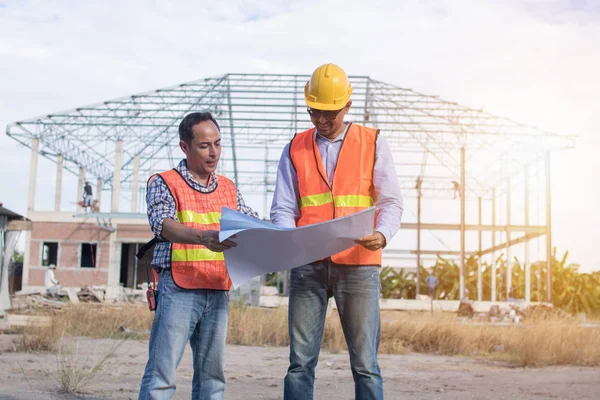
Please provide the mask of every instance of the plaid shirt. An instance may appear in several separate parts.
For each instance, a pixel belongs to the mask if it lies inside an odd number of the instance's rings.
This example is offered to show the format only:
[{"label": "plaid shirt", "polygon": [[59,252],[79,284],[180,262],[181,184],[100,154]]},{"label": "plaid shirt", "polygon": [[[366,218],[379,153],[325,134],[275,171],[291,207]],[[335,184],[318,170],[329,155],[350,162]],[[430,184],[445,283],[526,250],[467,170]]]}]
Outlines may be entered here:
[{"label": "plaid shirt", "polygon": [[[147,205],[147,212],[150,226],[156,238],[162,238],[162,228],[164,219],[169,218],[177,221],[176,211],[176,204],[165,182],[161,179],[153,179],[150,183],[147,189],[146,199]],[[208,186],[202,185],[195,181],[187,166],[186,160],[184,158],[175,169],[180,173],[188,184],[193,188],[203,193],[207,193],[216,189],[218,183],[218,179],[217,175],[213,173],[210,178]],[[152,264],[156,268],[170,268],[171,264],[171,242],[167,241],[156,243]],[[259,218],[256,212],[246,205],[241,194],[238,189],[237,193],[238,211],[255,218]]]}]

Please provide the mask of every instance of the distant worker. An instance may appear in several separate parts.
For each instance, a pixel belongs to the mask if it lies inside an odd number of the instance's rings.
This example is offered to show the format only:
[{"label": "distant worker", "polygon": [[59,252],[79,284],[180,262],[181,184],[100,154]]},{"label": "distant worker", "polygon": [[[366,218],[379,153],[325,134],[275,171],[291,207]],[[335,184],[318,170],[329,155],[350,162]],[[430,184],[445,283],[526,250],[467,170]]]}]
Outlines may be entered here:
[{"label": "distant worker", "polygon": [[418,196],[422,196],[422,186],[423,180],[421,176],[419,175],[416,180],[416,183],[415,188],[417,192]]},{"label": "distant worker", "polygon": [[454,196],[453,194],[453,199],[457,199],[455,198],[460,195],[460,189],[461,191],[460,183],[457,181],[452,181]]},{"label": "distant worker", "polygon": [[316,69],[303,90],[308,114],[313,127],[296,135],[283,151],[278,168],[275,193],[271,210],[271,219],[276,226],[293,228],[323,222],[356,213],[374,205],[377,211],[372,233],[356,240],[355,246],[326,258],[292,269],[289,299],[290,364],[284,382],[284,400],[313,400],[315,374],[330,296],[334,297],[349,352],[351,369],[355,384],[355,399],[384,399],[383,382],[377,358],[380,335],[380,308],[379,303],[381,292],[379,269],[382,263],[382,250],[399,230],[403,208],[400,188],[390,147],[379,130],[344,121],[351,108],[352,87],[345,72],[338,65],[326,64]]},{"label": "distant worker", "polygon": [[433,299],[433,298],[435,294],[435,289],[439,282],[438,278],[434,277],[433,270],[431,270],[429,274],[425,279],[428,289],[428,293],[429,297]]},{"label": "distant worker", "polygon": [[58,298],[59,296],[59,292],[61,288],[58,281],[55,276],[56,265],[51,263],[45,273],[45,282],[46,294],[51,297]]},{"label": "distant worker", "polygon": [[83,208],[87,208],[92,206],[93,194],[92,187],[89,181],[86,181],[85,184],[83,194]]}]

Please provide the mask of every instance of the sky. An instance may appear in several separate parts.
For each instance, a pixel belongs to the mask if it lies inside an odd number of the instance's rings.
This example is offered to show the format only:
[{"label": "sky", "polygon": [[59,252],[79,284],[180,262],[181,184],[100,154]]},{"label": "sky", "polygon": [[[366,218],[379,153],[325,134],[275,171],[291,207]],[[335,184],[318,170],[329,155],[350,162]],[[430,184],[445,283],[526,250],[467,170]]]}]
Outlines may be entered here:
[{"label": "sky", "polygon": [[[477,108],[557,133],[577,135],[576,149],[552,155],[553,240],[560,254],[569,249],[571,261],[582,264],[582,270],[600,269],[600,254],[594,242],[600,232],[599,194],[600,148],[600,2],[590,0],[418,1],[374,0],[368,2],[348,0],[290,1],[113,1],[0,1],[0,128],[14,121],[230,72],[283,73],[310,74],[317,66],[331,61],[343,67],[349,75],[368,75],[372,78]],[[30,152],[1,132],[0,137],[0,203],[17,212],[26,213]],[[40,159],[37,198],[54,198],[54,165]],[[65,173],[66,187],[78,179]]]}]

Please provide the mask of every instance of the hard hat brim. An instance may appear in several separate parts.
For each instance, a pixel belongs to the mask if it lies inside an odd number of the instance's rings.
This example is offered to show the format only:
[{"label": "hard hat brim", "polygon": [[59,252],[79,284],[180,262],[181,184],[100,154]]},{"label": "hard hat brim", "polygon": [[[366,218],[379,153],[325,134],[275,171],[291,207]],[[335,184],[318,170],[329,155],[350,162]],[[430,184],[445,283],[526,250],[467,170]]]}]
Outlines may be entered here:
[{"label": "hard hat brim", "polygon": [[338,104],[330,104],[314,102],[305,99],[307,106],[313,109],[327,111],[335,111],[340,110],[345,107],[349,100],[349,97],[347,100],[342,103]]}]

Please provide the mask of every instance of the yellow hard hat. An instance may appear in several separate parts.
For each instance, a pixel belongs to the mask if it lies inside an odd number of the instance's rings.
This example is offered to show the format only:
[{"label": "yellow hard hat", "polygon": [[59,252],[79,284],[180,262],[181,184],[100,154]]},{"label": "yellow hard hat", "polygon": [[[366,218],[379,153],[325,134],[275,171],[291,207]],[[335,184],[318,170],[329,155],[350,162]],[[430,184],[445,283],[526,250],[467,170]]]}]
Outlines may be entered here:
[{"label": "yellow hard hat", "polygon": [[313,73],[310,80],[305,85],[304,93],[306,104],[310,107],[319,110],[340,110],[346,105],[350,98],[352,91],[352,87],[345,72],[338,66],[334,64],[324,64],[316,69]]}]

